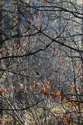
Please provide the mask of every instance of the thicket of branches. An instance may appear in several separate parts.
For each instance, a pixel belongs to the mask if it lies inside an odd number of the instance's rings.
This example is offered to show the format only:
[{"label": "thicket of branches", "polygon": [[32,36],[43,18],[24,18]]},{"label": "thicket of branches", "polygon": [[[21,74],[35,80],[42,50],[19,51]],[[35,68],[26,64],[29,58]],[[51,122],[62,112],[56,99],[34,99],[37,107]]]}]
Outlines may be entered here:
[{"label": "thicket of branches", "polygon": [[[79,125],[83,124],[83,4],[82,0],[79,1],[77,0],[19,0],[13,1],[15,0],[1,0],[0,3],[0,115],[1,117],[0,122],[6,124],[10,124],[12,121],[14,125],[20,124],[18,125],[43,125],[54,125]],[[6,115],[8,118],[7,120]]]}]

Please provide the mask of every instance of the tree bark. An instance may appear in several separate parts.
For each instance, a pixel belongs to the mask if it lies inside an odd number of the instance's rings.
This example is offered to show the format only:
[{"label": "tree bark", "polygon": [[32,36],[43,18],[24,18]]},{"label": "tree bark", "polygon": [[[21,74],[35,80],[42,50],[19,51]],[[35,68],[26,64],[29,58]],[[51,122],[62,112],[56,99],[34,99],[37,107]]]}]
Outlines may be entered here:
[{"label": "tree bark", "polygon": [[[81,66],[82,70],[81,75],[83,76],[83,53],[81,56],[81,62],[82,62]],[[83,51],[83,36],[82,34],[81,41],[81,48]],[[82,18],[82,22],[81,31],[83,35],[83,20]],[[83,78],[81,80],[81,86],[82,84],[81,89],[82,90],[83,90]],[[83,0],[82,2],[82,14],[83,12]],[[83,92],[82,92],[82,93],[83,93]]]},{"label": "tree bark", "polygon": [[[2,10],[2,0],[0,0],[0,59],[2,55],[1,47],[2,49],[2,39],[3,41],[2,33],[3,23]],[[0,90],[0,110],[1,108],[0,113],[0,118],[4,117],[3,116],[3,109],[2,111],[3,107],[3,105],[2,101],[3,103],[1,96],[2,98],[2,94]],[[2,77],[2,71],[0,71],[0,80]],[[1,59],[0,61],[0,69],[1,67]]]}]

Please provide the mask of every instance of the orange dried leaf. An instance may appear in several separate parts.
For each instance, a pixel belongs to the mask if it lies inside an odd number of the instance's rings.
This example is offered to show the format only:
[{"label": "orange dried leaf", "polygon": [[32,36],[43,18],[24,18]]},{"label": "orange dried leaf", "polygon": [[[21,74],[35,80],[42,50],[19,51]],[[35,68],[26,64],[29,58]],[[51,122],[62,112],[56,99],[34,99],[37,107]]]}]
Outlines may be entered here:
[{"label": "orange dried leaf", "polygon": [[77,91],[73,90],[73,94],[74,93]]},{"label": "orange dried leaf", "polygon": [[4,51],[5,50],[3,46],[2,51]]},{"label": "orange dried leaf", "polygon": [[77,70],[80,71],[80,68],[78,66]]},{"label": "orange dried leaf", "polygon": [[82,79],[82,76],[79,77]]},{"label": "orange dried leaf", "polygon": [[36,68],[39,70],[39,67]]},{"label": "orange dried leaf", "polygon": [[64,113],[68,114],[70,112],[67,111]]},{"label": "orange dried leaf", "polygon": [[20,89],[19,90],[23,89],[23,86],[22,86],[18,88]]},{"label": "orange dried leaf", "polygon": [[45,89],[43,87],[41,91],[43,93],[45,93]]},{"label": "orange dried leaf", "polygon": [[46,94],[48,98],[49,97],[49,93],[45,90],[45,96]]},{"label": "orange dried leaf", "polygon": [[76,103],[76,101],[74,101],[73,104],[74,106]]},{"label": "orange dried leaf", "polygon": [[61,89],[61,97],[64,98],[64,93]]},{"label": "orange dried leaf", "polygon": [[76,63],[74,63],[74,66],[76,66]]},{"label": "orange dried leaf", "polygon": [[32,23],[32,20],[29,20],[29,23]]},{"label": "orange dried leaf", "polygon": [[75,106],[73,106],[73,109],[76,110]]},{"label": "orange dried leaf", "polygon": [[47,84],[45,87],[45,88],[50,90],[50,86]]},{"label": "orange dried leaf", "polygon": [[80,105],[80,102],[76,102],[77,105]]},{"label": "orange dried leaf", "polygon": [[[3,53],[6,54],[5,50]],[[12,54],[11,53],[11,55],[12,55]]]},{"label": "orange dried leaf", "polygon": [[3,87],[0,87],[0,91],[2,88]]},{"label": "orange dried leaf", "polygon": [[33,90],[35,88],[35,84],[33,84]]},{"label": "orange dried leaf", "polygon": [[64,61],[62,58],[62,63]]},{"label": "orange dried leaf", "polygon": [[58,70],[54,71],[57,73],[58,73]]},{"label": "orange dried leaf", "polygon": [[20,25],[21,29],[23,26],[24,25]]},{"label": "orange dried leaf", "polygon": [[64,100],[65,102],[65,97]]},{"label": "orange dried leaf", "polygon": [[49,84],[48,80],[47,82],[46,80],[46,84]]},{"label": "orange dried leaf", "polygon": [[49,97],[49,94],[47,94],[47,97]]},{"label": "orange dried leaf", "polygon": [[78,90],[82,89],[80,88],[82,87],[78,86]]},{"label": "orange dried leaf", "polygon": [[42,85],[39,83],[36,84],[40,87]]},{"label": "orange dried leaf", "polygon": [[41,23],[40,19],[38,22],[37,20],[37,23]]},{"label": "orange dried leaf", "polygon": [[69,86],[69,83],[67,81],[67,86]]},{"label": "orange dried leaf", "polygon": [[1,89],[2,94],[4,91],[4,89]]},{"label": "orange dried leaf", "polygon": [[62,119],[62,121],[65,121],[65,116],[63,116]]},{"label": "orange dried leaf", "polygon": [[54,92],[53,97],[56,98],[57,96],[56,92]]},{"label": "orange dried leaf", "polygon": [[22,58],[19,59],[22,61]]},{"label": "orange dried leaf", "polygon": [[41,23],[41,21],[38,22]]},{"label": "orange dried leaf", "polygon": [[7,91],[10,92],[9,88],[7,88]]},{"label": "orange dried leaf", "polygon": [[45,95],[48,95],[48,93],[45,89]]},{"label": "orange dried leaf", "polygon": [[37,64],[40,66],[40,63]]},{"label": "orange dried leaf", "polygon": [[66,103],[71,104],[70,100],[69,102]]},{"label": "orange dried leaf", "polygon": [[70,86],[73,88],[73,85]]}]

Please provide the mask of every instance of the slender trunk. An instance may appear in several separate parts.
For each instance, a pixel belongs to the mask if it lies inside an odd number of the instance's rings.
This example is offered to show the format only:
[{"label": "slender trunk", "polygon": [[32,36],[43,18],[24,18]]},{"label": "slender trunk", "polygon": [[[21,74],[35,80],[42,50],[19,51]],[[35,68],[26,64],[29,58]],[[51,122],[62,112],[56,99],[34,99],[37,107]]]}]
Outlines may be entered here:
[{"label": "slender trunk", "polygon": [[[2,20],[3,22],[2,15],[2,0],[0,0],[0,51],[2,47],[2,39],[3,41],[2,34],[2,25],[3,27],[2,23],[3,25]],[[2,108],[3,110],[3,105],[1,97],[2,95],[1,91],[0,93],[0,110],[1,108],[0,113],[0,118],[4,117],[3,116],[3,111]],[[2,71],[0,71],[0,80],[2,76]],[[1,50],[0,53],[0,59],[2,55],[2,54]],[[1,67],[1,59],[0,61],[0,69]]]},{"label": "slender trunk", "polygon": [[[18,36],[17,41],[17,48],[21,47],[20,46],[20,30],[21,18],[19,10],[20,10],[20,2],[21,1],[17,0],[17,13],[16,17],[17,21],[16,19],[17,27],[17,32]],[[17,123],[15,122],[17,122],[15,118],[14,118],[13,124],[16,125]],[[13,112],[12,112],[14,116],[15,117],[15,113]],[[14,100],[13,105],[15,103],[15,99],[12,100]],[[15,85],[15,87],[16,87],[16,86]],[[14,93],[15,93],[15,92],[14,91]]]},{"label": "slender trunk", "polygon": [[[83,77],[83,58],[83,54],[81,54],[81,62],[82,62],[81,66],[82,70],[81,75]],[[80,78],[81,82],[80,80],[81,84],[81,91],[82,89],[81,94],[83,94],[83,78],[81,79]],[[83,51],[83,35],[81,37],[81,48]],[[81,29],[82,35],[83,33],[83,20],[82,18],[82,24]],[[82,109],[81,110],[80,104],[78,108],[80,113],[81,113]],[[78,125],[80,125],[80,117],[78,117]],[[83,13],[83,0],[82,2],[82,15]]]},{"label": "slender trunk", "polygon": [[[59,27],[58,25],[59,31],[59,35],[61,33],[62,29],[62,17],[61,16],[62,12],[60,10],[59,15]],[[61,83],[61,75],[59,73],[59,84],[58,87]],[[61,1],[60,6],[63,7],[63,0],[59,0],[60,3]],[[59,56],[60,58],[61,56],[61,51],[60,49]],[[60,102],[61,100],[60,104],[62,102],[62,98],[60,96]],[[61,68],[59,65],[59,68],[58,68],[60,72]],[[61,62],[59,60],[59,64],[61,65]],[[60,89],[63,89],[61,87],[60,85]],[[60,47],[62,46],[60,45],[59,45]]]},{"label": "slender trunk", "polygon": [[[81,66],[82,70],[81,75],[83,76],[83,55],[82,53],[81,59],[82,63]],[[81,41],[81,47],[83,51],[83,36],[82,34]],[[82,20],[82,24],[81,31],[83,35],[83,18]],[[82,84],[81,89],[83,89],[83,78],[81,80],[81,86]],[[82,3],[82,14],[83,12],[83,1]]]},{"label": "slender trunk", "polygon": [[21,16],[19,11],[20,9],[20,1],[18,0],[17,3],[17,35],[18,33],[17,45],[18,49],[20,46],[20,30],[21,20]]}]

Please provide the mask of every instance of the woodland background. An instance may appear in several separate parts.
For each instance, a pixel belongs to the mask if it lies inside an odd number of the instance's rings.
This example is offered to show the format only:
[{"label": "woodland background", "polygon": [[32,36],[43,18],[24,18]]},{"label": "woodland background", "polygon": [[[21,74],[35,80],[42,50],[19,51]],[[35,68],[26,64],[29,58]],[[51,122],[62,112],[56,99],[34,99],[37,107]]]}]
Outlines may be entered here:
[{"label": "woodland background", "polygon": [[0,124],[5,125],[83,125],[83,0],[0,0]]}]

